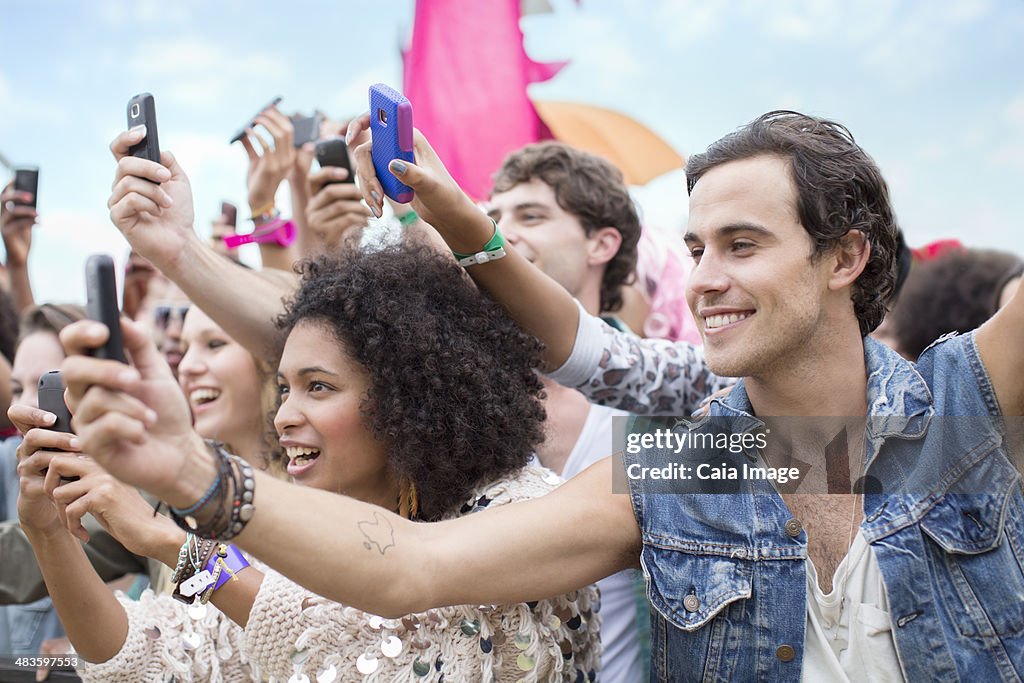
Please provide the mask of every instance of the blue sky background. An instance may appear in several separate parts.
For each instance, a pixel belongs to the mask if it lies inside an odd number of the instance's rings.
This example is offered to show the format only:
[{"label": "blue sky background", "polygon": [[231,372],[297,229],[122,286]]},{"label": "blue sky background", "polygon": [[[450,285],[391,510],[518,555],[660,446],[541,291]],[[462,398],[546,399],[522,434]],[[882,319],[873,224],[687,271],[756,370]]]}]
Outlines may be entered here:
[{"label": "blue sky background", "polygon": [[[550,82],[532,86],[536,97],[585,102],[618,109],[647,124],[685,154],[694,152],[766,110],[788,107],[841,120],[879,163],[891,186],[898,216],[912,246],[942,237],[956,237],[970,244],[1024,251],[1024,3],[1019,0],[869,1],[758,1],[640,0],[636,2],[550,0],[555,12],[524,18],[527,51],[537,60],[571,59],[572,63]],[[199,232],[206,234],[223,198],[244,205],[245,154],[226,140],[254,110],[273,95],[283,95],[285,112],[319,107],[339,117],[364,110],[367,85],[379,81],[401,85],[400,44],[411,36],[413,0],[384,0],[374,3],[300,1],[272,6],[234,0],[215,2],[0,0],[0,151],[13,162],[41,166],[38,226],[30,264],[37,300],[83,300],[82,266],[89,253],[106,250],[122,261],[128,247],[108,219],[106,205],[114,168],[106,145],[124,127],[124,106],[133,93],[149,90],[156,96],[161,146],[175,152],[192,180]],[[647,223],[678,232],[686,222],[686,193],[681,171],[666,175],[635,192]]]}]

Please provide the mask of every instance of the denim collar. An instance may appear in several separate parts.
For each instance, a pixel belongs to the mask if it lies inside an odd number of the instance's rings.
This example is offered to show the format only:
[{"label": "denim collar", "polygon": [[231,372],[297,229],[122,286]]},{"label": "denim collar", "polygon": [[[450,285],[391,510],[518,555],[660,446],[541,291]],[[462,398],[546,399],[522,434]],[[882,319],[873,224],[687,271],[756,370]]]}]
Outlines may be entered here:
[{"label": "denim collar", "polygon": [[[915,439],[923,436],[934,413],[931,390],[913,363],[908,361],[885,345],[866,336],[863,340],[867,373],[868,431],[869,439],[881,441],[888,437]],[[726,397],[712,399],[709,414],[715,416],[744,417],[753,421],[739,426],[743,432],[761,425],[761,421],[755,417],[742,379],[740,378]]]}]

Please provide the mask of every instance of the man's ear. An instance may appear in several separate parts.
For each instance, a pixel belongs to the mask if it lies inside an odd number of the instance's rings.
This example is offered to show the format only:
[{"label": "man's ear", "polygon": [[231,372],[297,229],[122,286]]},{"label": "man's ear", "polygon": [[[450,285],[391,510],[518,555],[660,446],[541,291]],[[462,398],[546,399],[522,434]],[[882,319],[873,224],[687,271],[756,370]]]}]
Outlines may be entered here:
[{"label": "man's ear", "polygon": [[871,254],[871,245],[865,233],[860,230],[851,230],[841,238],[832,255],[833,263],[833,268],[829,281],[829,288],[834,291],[842,289],[853,284],[865,269]]},{"label": "man's ear", "polygon": [[603,227],[592,232],[587,239],[587,259],[588,265],[602,265],[608,263],[618,252],[622,243],[621,233],[615,227]]}]

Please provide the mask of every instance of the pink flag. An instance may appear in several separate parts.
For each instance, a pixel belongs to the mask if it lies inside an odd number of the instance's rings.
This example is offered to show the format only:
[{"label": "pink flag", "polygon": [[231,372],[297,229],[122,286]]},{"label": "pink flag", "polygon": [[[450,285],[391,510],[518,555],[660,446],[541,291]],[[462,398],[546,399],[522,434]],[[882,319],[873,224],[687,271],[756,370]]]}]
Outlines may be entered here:
[{"label": "pink flag", "polygon": [[486,198],[490,191],[491,177],[508,153],[526,144],[551,137],[527,96],[527,84],[551,79],[565,63],[545,64],[532,61],[525,53],[520,26],[520,0],[417,0],[411,48],[404,54],[404,94],[412,101],[415,125],[426,135],[454,178],[469,195],[478,200]]}]

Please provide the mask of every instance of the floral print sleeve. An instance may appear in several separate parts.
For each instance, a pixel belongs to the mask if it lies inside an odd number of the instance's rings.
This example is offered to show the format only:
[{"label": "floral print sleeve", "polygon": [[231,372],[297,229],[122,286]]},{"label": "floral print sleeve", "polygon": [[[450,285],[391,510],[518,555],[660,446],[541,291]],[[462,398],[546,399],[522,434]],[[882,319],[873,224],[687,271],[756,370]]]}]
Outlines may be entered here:
[{"label": "floral print sleeve", "polygon": [[734,383],[735,379],[718,377],[708,369],[701,350],[692,344],[659,339],[644,339],[614,329],[580,308],[580,321],[572,353],[565,363],[548,376],[561,384],[578,389],[592,401],[639,415],[691,415],[710,394]]}]

